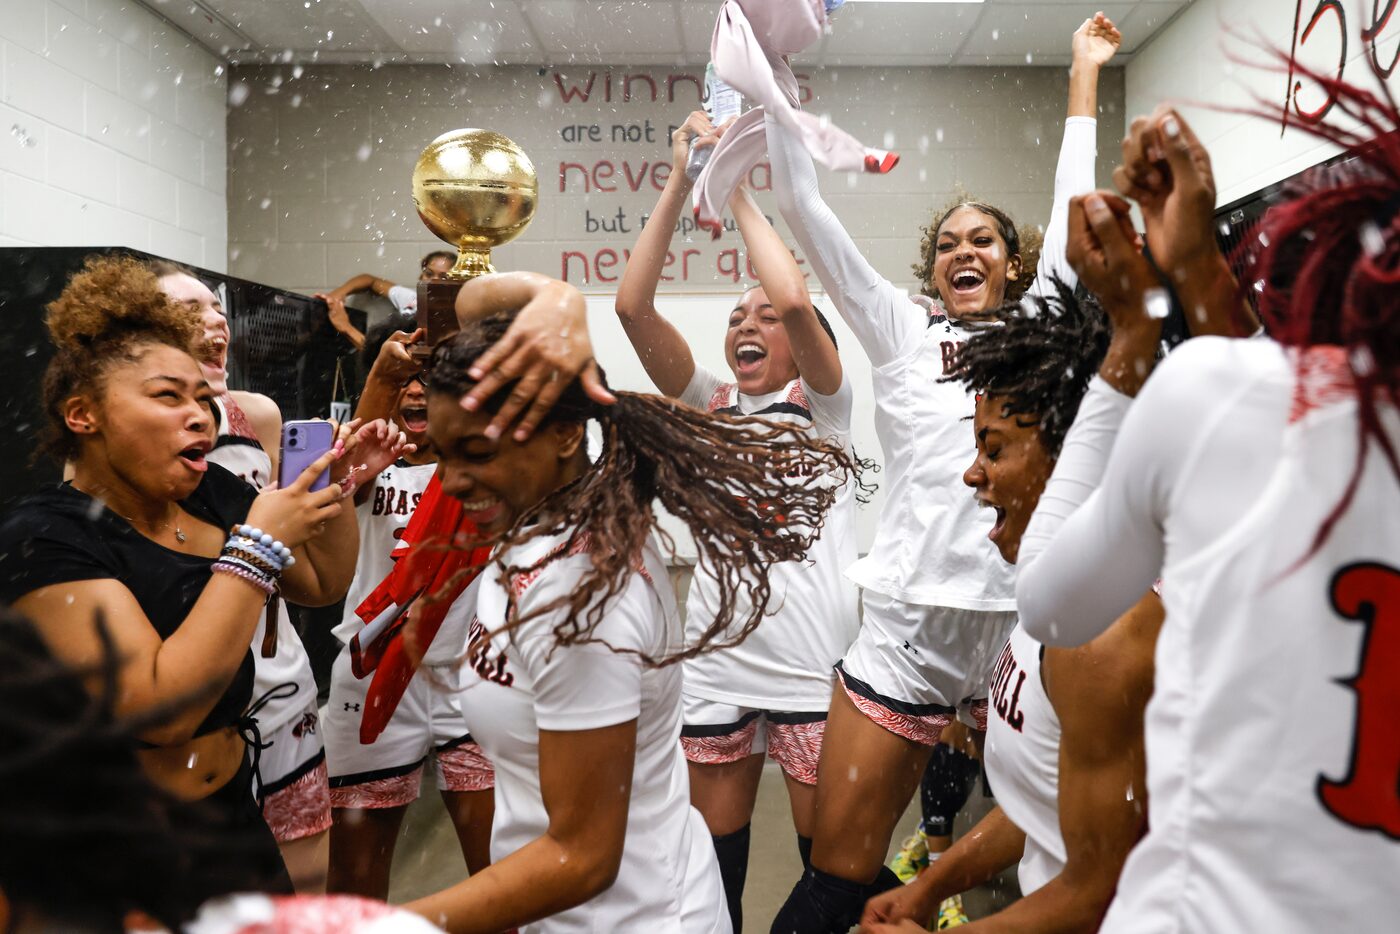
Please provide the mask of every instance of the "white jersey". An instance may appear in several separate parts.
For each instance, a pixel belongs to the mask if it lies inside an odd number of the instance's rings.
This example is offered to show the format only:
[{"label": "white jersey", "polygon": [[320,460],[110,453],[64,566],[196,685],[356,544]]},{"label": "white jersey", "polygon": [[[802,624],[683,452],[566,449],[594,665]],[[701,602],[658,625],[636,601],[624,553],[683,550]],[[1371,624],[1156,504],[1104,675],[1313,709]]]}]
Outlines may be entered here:
[{"label": "white jersey", "polygon": [[993,669],[989,690],[985,752],[984,758],[991,788],[1007,817],[1026,833],[1025,849],[1017,871],[1022,895],[1028,895],[1061,873],[1066,861],[1066,850],[1060,831],[1058,808],[1058,758],[1061,730],[1059,721],[1042,683],[1043,647],[1018,626],[1014,628]]},{"label": "white jersey", "polygon": [[[834,666],[853,640],[860,624],[857,589],[840,574],[857,556],[855,534],[855,483],[853,478],[843,482],[818,537],[803,561],[780,562],[767,568],[771,588],[770,615],[738,646],[684,661],[685,694],[739,706],[782,711],[826,710],[830,700]],[[850,451],[852,393],[847,379],[831,397],[817,393],[801,379],[791,381],[778,392],[749,397],[698,365],[680,401],[697,408],[734,415],[753,415],[794,426],[794,430],[809,437],[830,439]],[[687,598],[686,638],[695,642],[716,616],[719,599],[717,583],[708,567],[698,565]],[[736,621],[742,621],[751,609],[745,600],[735,606]],[[819,482],[834,483],[838,480],[826,477]]]},{"label": "white jersey", "polygon": [[[1400,646],[1400,490],[1379,445],[1372,441],[1354,497],[1320,547],[1314,538],[1343,496],[1358,454],[1357,410],[1343,351],[1333,347],[1309,351],[1303,366],[1274,342],[1196,338],[1163,362],[1131,406],[1100,381],[1090,388],[1046,495],[1022,546],[1021,599],[1026,627],[1066,642],[1090,639],[1160,572],[1167,617],[1156,648],[1155,690],[1145,715],[1150,832],[1128,857],[1104,932],[1297,931],[1310,928],[1321,904],[1329,931],[1392,931],[1400,914],[1400,729],[1397,725]],[[1400,414],[1383,405],[1379,422],[1392,444],[1400,442]]]},{"label": "white jersey", "polygon": [[[558,648],[552,630],[561,620],[558,612],[531,621],[511,632],[502,632],[507,610],[507,586],[512,587],[522,614],[572,592],[592,561],[583,550],[504,583],[495,564],[483,573],[476,618],[471,621],[470,665],[462,671],[461,709],[497,772],[491,858],[497,862],[546,833],[549,823],[539,781],[539,730],[582,731],[637,721],[635,761],[623,853],[616,881],[608,889],[582,905],[522,928],[523,934],[630,931],[710,934],[730,930],[713,844],[702,819],[690,805],[687,768],[679,739],[682,707],[680,667],[648,668],[629,649],[657,656],[677,649],[684,638],[666,568],[654,541],[647,545],[643,564],[608,609],[596,632],[597,642]],[[531,566],[564,544],[566,535],[529,542],[504,556],[506,565]],[[470,614],[471,608],[459,599],[448,615]]]},{"label": "white jersey", "polygon": [[263,447],[246,415],[231,394],[225,394],[215,397],[214,404],[218,428],[214,449],[207,458],[238,476],[257,490],[261,490],[275,479],[272,475],[272,459]]},{"label": "white jersey", "polygon": [[[308,655],[293,624],[287,608],[279,599],[277,609],[277,646],[273,657],[263,657],[262,650],[267,621],[266,608],[255,630],[251,646],[255,664],[255,678],[250,713],[257,718],[259,731],[266,736],[302,714],[318,694]],[[214,398],[219,431],[213,448],[207,457],[260,490],[273,479],[271,458],[262,446],[245,414],[229,393]]]},{"label": "white jersey", "polygon": [[360,542],[355,575],[346,596],[343,621],[333,632],[343,642],[348,643],[364,624],[354,611],[363,601],[392,571],[397,557],[393,554],[437,468],[437,464],[412,465],[400,461],[385,468],[376,476],[373,487],[363,502],[356,505]]},{"label": "white jersey", "polygon": [[[958,384],[939,383],[966,333],[940,314],[934,315],[870,266],[821,197],[810,155],[790,130],[769,117],[766,126],[777,196],[785,219],[831,299],[864,348],[872,366],[876,427],[884,457],[885,498],[871,551],[847,572],[858,585],[907,603],[986,611],[1015,610],[1012,568],[1001,559],[987,537],[992,518],[979,510],[960,477],[976,453],[968,420],[974,411],[974,398]],[[1077,279],[1064,257],[1069,198],[1093,189],[1097,121],[1084,116],[1067,119],[1055,180],[1054,200],[1032,293],[1050,292],[1052,275],[1073,286]]]}]

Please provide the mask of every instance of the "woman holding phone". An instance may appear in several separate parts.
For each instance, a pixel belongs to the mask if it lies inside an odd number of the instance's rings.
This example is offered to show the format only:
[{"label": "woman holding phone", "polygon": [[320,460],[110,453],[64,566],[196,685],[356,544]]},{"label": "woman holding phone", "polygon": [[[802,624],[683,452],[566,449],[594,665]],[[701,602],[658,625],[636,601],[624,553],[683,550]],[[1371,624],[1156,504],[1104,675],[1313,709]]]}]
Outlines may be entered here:
[{"label": "woman holding phone", "polygon": [[[43,395],[48,422],[45,452],[72,466],[72,480],[25,498],[0,525],[0,598],[33,617],[58,659],[80,666],[92,665],[110,647],[123,659],[114,709],[120,716],[178,704],[180,712],[144,735],[143,763],[154,781],[178,798],[215,813],[229,832],[260,835],[264,845],[234,849],[197,868],[198,883],[207,895],[247,888],[288,889],[285,868],[249,790],[257,762],[255,722],[243,715],[251,695],[254,665],[248,647],[265,604],[279,590],[297,602],[315,605],[335,600],[349,584],[357,536],[353,513],[340,507],[353,479],[312,492],[313,481],[344,458],[351,429],[338,427],[336,443],[286,488],[256,493],[249,485],[205,459],[213,445],[212,392],[190,349],[200,325],[163,293],[153,273],[132,259],[92,257],[49,308],[46,323],[58,351],[45,373]],[[394,456],[394,444],[369,444],[361,455]],[[348,540],[352,558],[335,561]],[[368,440],[382,436],[373,429],[358,434]]]}]

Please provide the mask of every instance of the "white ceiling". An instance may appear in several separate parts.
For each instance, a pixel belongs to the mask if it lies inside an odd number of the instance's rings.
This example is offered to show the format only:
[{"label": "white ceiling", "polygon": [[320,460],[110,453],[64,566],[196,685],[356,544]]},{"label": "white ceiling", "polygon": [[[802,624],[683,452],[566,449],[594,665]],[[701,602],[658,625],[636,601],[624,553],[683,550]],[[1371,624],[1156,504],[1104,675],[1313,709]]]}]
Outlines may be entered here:
[{"label": "white ceiling", "polygon": [[[695,65],[706,61],[718,0],[140,0],[225,59],[236,61],[349,62],[465,62],[471,64],[590,64]],[[1191,0],[997,0],[923,3],[850,0],[835,16],[833,33],[800,59],[809,65],[1067,65],[1070,34],[1086,18],[1100,9],[1117,22],[1126,38],[1120,60],[1125,60]]]}]

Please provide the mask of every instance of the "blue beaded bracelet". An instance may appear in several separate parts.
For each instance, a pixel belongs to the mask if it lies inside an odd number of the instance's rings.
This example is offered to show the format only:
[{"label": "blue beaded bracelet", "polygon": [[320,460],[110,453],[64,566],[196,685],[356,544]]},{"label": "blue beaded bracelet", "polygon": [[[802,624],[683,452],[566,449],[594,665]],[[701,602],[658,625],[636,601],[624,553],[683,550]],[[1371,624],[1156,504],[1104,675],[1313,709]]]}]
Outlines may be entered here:
[{"label": "blue beaded bracelet", "polygon": [[272,557],[285,568],[293,565],[295,561],[292,550],[269,534],[258,528],[245,523],[235,527],[232,531],[234,535],[248,539],[250,544],[258,545],[270,550]]}]

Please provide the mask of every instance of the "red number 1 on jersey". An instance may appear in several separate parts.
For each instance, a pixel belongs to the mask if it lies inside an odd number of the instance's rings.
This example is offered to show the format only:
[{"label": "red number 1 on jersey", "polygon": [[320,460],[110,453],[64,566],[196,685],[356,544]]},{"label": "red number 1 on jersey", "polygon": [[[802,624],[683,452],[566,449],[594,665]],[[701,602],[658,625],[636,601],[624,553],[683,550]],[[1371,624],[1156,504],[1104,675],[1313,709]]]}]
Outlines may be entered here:
[{"label": "red number 1 on jersey", "polygon": [[1329,597],[1336,612],[1367,627],[1358,672],[1345,682],[1356,693],[1356,713],[1348,775],[1340,782],[1319,775],[1317,793],[1326,809],[1341,821],[1363,830],[1376,830],[1400,840],[1400,571],[1377,563],[1359,563],[1342,568],[1334,575]]}]

